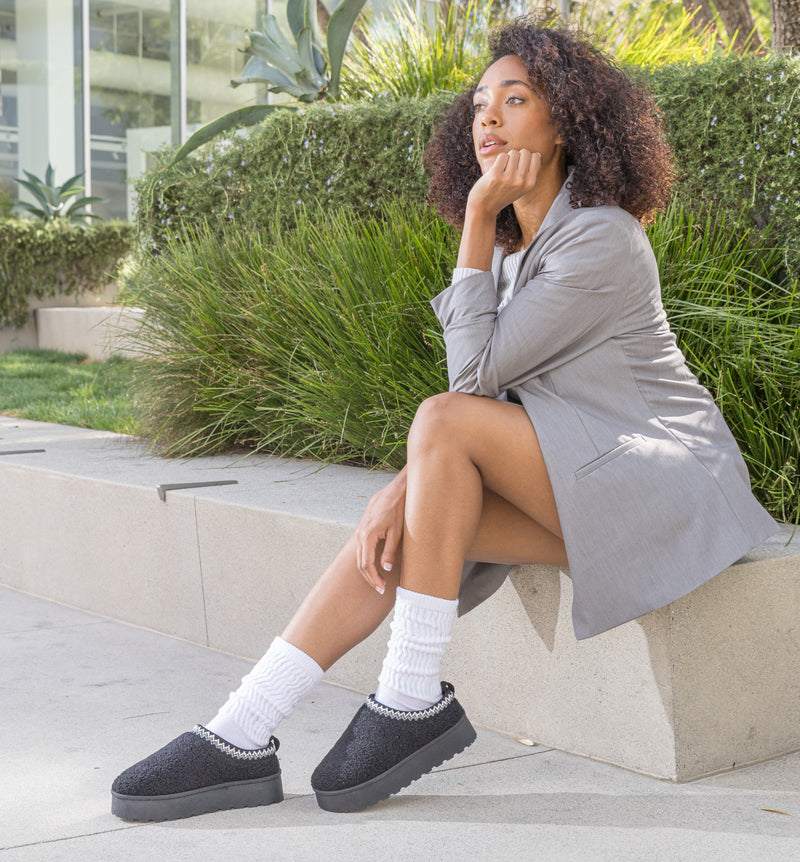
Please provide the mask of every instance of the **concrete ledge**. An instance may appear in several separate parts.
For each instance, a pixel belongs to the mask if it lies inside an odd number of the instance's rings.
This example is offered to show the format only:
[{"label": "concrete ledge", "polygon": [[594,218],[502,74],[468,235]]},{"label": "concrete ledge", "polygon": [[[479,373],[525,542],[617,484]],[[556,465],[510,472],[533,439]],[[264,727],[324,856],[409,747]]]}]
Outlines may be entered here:
[{"label": "concrete ledge", "polygon": [[45,298],[29,298],[29,309],[26,322],[22,327],[18,328],[8,326],[0,327],[0,353],[16,350],[39,349],[39,340],[36,317],[37,310],[43,308],[63,308],[67,309],[84,308],[93,308],[116,305],[119,291],[117,283],[108,283],[102,290],[88,290],[75,294],[58,293],[53,296]]},{"label": "concrete ledge", "polygon": [[[354,527],[369,496],[388,481],[390,474],[270,458],[205,458],[187,462],[150,458],[137,441],[112,434],[0,417],[0,582],[24,591],[256,660]],[[518,567],[496,596],[457,623],[444,670],[475,723],[667,779],[684,781],[800,749],[797,706],[800,701],[800,540],[788,529],[692,594],[666,608],[587,641],[575,642],[570,621],[571,585],[567,574],[546,566]],[[363,692],[373,691],[389,634],[387,624],[330,670],[329,679]],[[168,491],[163,503],[155,488],[161,483],[237,480],[236,485]],[[25,449],[45,449],[27,454],[1,454]]]},{"label": "concrete ledge", "polygon": [[75,307],[37,308],[35,313],[38,348],[86,354],[89,359],[103,360],[115,355],[131,358],[138,353],[127,345],[128,336],[145,314],[141,309],[115,306],[96,307]]}]

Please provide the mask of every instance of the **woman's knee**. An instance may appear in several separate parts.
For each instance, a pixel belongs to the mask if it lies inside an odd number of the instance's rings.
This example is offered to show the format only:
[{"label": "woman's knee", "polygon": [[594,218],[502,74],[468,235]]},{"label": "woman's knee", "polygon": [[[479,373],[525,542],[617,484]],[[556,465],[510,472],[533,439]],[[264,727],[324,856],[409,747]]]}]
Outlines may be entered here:
[{"label": "woman's knee", "polygon": [[421,402],[417,409],[409,434],[409,449],[428,448],[434,446],[447,445],[452,446],[465,429],[465,400],[477,397],[456,392],[445,392],[430,397]]}]

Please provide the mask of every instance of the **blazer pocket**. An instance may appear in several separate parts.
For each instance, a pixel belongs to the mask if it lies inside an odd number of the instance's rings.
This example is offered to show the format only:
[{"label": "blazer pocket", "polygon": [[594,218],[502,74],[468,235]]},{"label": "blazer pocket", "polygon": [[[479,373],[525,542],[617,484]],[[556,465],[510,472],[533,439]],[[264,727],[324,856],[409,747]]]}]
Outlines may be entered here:
[{"label": "blazer pocket", "polygon": [[643,436],[638,434],[623,442],[611,450],[586,464],[575,472],[575,478],[579,480],[584,478],[592,473],[596,470],[628,451],[642,444],[646,440]]}]

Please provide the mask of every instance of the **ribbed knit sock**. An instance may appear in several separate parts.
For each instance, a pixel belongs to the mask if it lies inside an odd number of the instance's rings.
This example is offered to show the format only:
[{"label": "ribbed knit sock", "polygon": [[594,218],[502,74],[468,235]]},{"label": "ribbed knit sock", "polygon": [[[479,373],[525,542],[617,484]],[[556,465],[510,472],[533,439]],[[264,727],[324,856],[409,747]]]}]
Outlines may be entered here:
[{"label": "ribbed knit sock", "polygon": [[323,669],[304,652],[277,636],[262,658],[242,680],[239,688],[233,692],[214,718],[206,727],[233,745],[245,749],[254,749],[266,746],[277,725],[292,712],[295,706],[323,676]]},{"label": "ribbed knit sock", "polygon": [[375,697],[379,703],[392,708],[407,711],[423,709],[441,700],[440,667],[458,607],[458,600],[447,600],[398,588],[387,655],[384,660]]}]

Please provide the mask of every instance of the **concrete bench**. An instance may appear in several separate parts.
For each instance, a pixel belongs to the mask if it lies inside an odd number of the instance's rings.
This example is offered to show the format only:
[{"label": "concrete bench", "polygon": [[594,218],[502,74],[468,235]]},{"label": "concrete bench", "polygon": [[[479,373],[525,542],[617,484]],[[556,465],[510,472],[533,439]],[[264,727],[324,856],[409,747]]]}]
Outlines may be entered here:
[{"label": "concrete bench", "polygon": [[111,306],[94,307],[71,307],[37,308],[35,314],[38,349],[44,349],[86,354],[89,359],[104,360],[114,355],[130,358],[139,354],[128,344],[128,334],[136,328],[144,315],[143,310],[129,307]]},{"label": "concrete bench", "polygon": [[138,325],[143,313],[140,309],[118,306],[118,286],[113,282],[100,291],[85,291],[75,295],[58,294],[41,299],[29,298],[29,309],[26,321],[22,327],[0,326],[0,353],[12,350],[49,349],[86,354],[90,359],[103,360],[113,355],[136,356],[136,351],[130,343],[129,333]]},{"label": "concrete bench", "polygon": [[[254,660],[258,658],[351,531],[370,495],[388,481],[390,474],[272,458],[203,458],[188,462],[150,458],[138,442],[114,434],[0,417],[0,582],[20,590]],[[571,582],[566,574],[546,565],[518,567],[496,595],[457,623],[443,669],[474,723],[670,780],[685,781],[800,749],[800,539],[788,528],[700,589],[672,605],[588,641],[576,642],[570,622]],[[363,692],[373,691],[389,632],[387,623],[330,671],[328,679]],[[238,484],[168,490],[165,485],[234,481]]]}]

